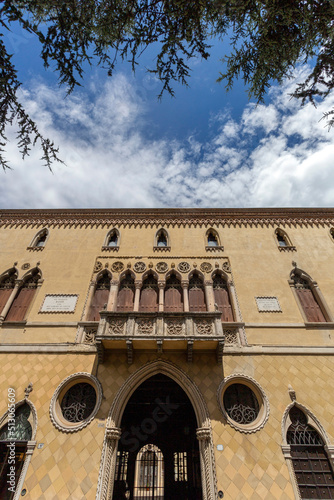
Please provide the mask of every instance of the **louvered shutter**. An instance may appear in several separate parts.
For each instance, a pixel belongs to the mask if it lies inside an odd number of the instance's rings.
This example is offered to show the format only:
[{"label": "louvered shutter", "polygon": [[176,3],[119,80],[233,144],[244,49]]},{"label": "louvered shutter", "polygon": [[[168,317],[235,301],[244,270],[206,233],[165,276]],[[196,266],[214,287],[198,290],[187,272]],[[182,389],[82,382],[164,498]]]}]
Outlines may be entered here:
[{"label": "louvered shutter", "polygon": [[214,290],[214,294],[215,302],[218,306],[218,310],[222,312],[222,314],[221,318],[223,322],[227,322],[234,321],[233,312],[229,297],[228,290],[224,288],[215,288]]},{"label": "louvered shutter", "polygon": [[196,312],[206,311],[206,308],[204,290],[201,288],[190,288],[189,291],[189,310],[192,311],[198,311]]},{"label": "louvered shutter", "polygon": [[3,288],[5,289],[0,289],[0,313],[4,308],[13,290],[12,288]]},{"label": "louvered shutter", "polygon": [[6,317],[6,321],[22,321],[25,319],[28,308],[33,299],[34,295],[36,291],[36,288],[24,288],[24,287],[20,289],[13,302]]},{"label": "louvered shutter", "polygon": [[326,320],[321,310],[319,305],[316,301],[311,289],[307,288],[295,288],[302,307],[308,322],[325,322]]},{"label": "louvered shutter", "polygon": [[165,291],[164,302],[164,311],[169,312],[183,312],[182,292],[183,291],[178,288],[170,288]]},{"label": "louvered shutter", "polygon": [[158,293],[156,289],[154,288],[144,288],[141,292],[140,298],[139,311],[148,312],[153,312],[158,311]]},{"label": "louvered shutter", "polygon": [[104,306],[104,305],[108,303],[109,294],[109,290],[104,288],[102,289],[96,289],[94,293],[87,320],[90,321],[98,321],[100,320],[100,316],[99,311],[103,310]]},{"label": "louvered shutter", "polygon": [[117,311],[133,311],[134,301],[134,293],[132,289],[128,288],[124,288],[119,291],[117,299]]}]

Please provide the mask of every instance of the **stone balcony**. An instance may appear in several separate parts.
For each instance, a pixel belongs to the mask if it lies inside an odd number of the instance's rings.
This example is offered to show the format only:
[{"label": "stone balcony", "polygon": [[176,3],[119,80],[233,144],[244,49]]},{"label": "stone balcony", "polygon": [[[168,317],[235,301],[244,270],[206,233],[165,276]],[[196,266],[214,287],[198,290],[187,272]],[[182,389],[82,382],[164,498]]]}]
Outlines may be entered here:
[{"label": "stone balcony", "polygon": [[[132,363],[134,351],[141,350],[153,350],[158,352],[177,351],[184,351],[187,355],[187,359],[191,363],[194,352],[204,351],[217,352],[217,362],[221,361],[224,343],[224,334],[220,312],[184,312],[180,313],[156,312],[149,313],[141,312],[118,312],[100,311],[101,319],[99,323],[81,323],[85,333],[95,331],[94,338],[102,362],[105,350],[126,350],[128,354],[128,362]],[[239,324],[232,322],[229,326],[229,331],[234,329],[237,333]]]}]

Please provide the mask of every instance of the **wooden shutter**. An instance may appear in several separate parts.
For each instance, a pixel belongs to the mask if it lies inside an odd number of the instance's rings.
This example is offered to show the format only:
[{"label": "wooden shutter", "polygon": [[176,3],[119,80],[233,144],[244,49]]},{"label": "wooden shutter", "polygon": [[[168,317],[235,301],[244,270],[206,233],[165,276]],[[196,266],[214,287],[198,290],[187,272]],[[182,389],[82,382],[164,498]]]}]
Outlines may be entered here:
[{"label": "wooden shutter", "polygon": [[36,291],[36,288],[28,288],[22,287],[18,292],[10,308],[6,317],[6,321],[22,321],[25,319],[28,308],[32,301]]},{"label": "wooden shutter", "polygon": [[214,290],[214,294],[215,302],[218,306],[218,310],[222,312],[221,320],[224,322],[234,321],[232,306],[231,305],[228,290],[225,288],[215,288]]},{"label": "wooden shutter", "polygon": [[148,312],[153,312],[158,311],[158,291],[154,288],[145,288],[141,291],[139,307],[139,311]]},{"label": "wooden shutter", "polygon": [[327,322],[322,312],[318,303],[317,303],[312,291],[310,288],[295,288],[302,307],[308,322]]},{"label": "wooden shutter", "polygon": [[189,291],[189,310],[192,311],[206,311],[205,297],[204,293],[204,289],[200,288],[190,288]]},{"label": "wooden shutter", "polygon": [[5,306],[13,290],[13,288],[2,288],[4,289],[0,289],[0,313],[1,313]]},{"label": "wooden shutter", "polygon": [[123,288],[119,291],[117,299],[117,311],[133,311],[134,301],[134,292],[132,289],[128,288]]},{"label": "wooden shutter", "polygon": [[105,288],[101,288],[103,289],[96,289],[94,293],[87,320],[90,321],[98,321],[100,320],[100,316],[99,311],[103,310],[104,306],[104,305],[108,303],[109,294],[109,290]]},{"label": "wooden shutter", "polygon": [[164,303],[164,311],[169,312],[181,312],[183,311],[182,290],[178,288],[174,288],[172,287],[165,290]]}]

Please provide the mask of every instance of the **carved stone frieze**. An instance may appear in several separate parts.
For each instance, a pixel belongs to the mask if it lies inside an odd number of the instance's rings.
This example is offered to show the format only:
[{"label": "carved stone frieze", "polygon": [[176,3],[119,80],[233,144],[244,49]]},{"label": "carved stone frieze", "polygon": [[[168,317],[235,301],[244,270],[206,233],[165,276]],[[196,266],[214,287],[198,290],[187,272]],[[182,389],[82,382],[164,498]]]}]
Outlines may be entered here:
[{"label": "carved stone frieze", "polygon": [[99,261],[98,260],[95,264],[94,268],[94,272],[96,273],[102,270],[103,266],[101,262]]},{"label": "carved stone frieze", "polygon": [[206,273],[210,273],[211,272],[213,268],[211,263],[207,262],[203,262],[202,264],[201,262],[200,269],[201,271]]},{"label": "carved stone frieze", "polygon": [[202,319],[194,322],[195,324],[196,330],[199,335],[202,335],[209,336],[213,334],[213,323],[211,319]]},{"label": "carved stone frieze", "polygon": [[123,262],[117,261],[111,265],[112,272],[113,271],[118,273],[123,271],[124,270],[124,266]]},{"label": "carved stone frieze", "polygon": [[238,344],[238,333],[237,329],[230,329],[232,328],[225,329],[224,327],[223,333],[224,331],[225,340],[225,344],[228,345]]},{"label": "carved stone frieze", "polygon": [[92,328],[86,327],[84,333],[83,343],[86,344],[90,345],[94,345],[96,340],[97,328]]},{"label": "carved stone frieze", "polygon": [[231,273],[231,269],[230,265],[228,261],[227,261],[222,264],[222,268],[225,272],[230,273]]},{"label": "carved stone frieze", "polygon": [[137,334],[140,335],[149,335],[153,334],[154,327],[154,323],[152,320],[148,319],[140,319],[136,321],[137,327]]},{"label": "carved stone frieze", "polygon": [[178,318],[171,318],[166,321],[166,334],[169,335],[176,336],[180,336],[184,335],[185,331],[185,324],[183,320]]},{"label": "carved stone frieze", "polygon": [[140,261],[134,264],[133,268],[136,273],[143,273],[146,269],[146,264],[144,262]]},{"label": "carved stone frieze", "polygon": [[111,335],[120,335],[124,334],[125,319],[114,319],[109,322],[108,334]]},{"label": "carved stone frieze", "polygon": [[156,267],[156,271],[159,273],[166,273],[168,270],[168,264],[165,262],[160,262],[158,263],[157,263]]},{"label": "carved stone frieze", "polygon": [[183,273],[186,273],[190,271],[191,267],[189,263],[184,261],[178,264],[178,270]]}]

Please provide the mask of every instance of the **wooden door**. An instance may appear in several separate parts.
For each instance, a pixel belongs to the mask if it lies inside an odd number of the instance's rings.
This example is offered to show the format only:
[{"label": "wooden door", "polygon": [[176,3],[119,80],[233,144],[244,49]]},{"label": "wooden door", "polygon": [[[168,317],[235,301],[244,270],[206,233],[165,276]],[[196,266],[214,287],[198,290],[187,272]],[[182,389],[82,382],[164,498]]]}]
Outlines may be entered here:
[{"label": "wooden door", "polygon": [[134,301],[134,292],[131,288],[127,288],[125,287],[121,289],[120,289],[118,294],[117,301],[117,311],[133,311]]},{"label": "wooden door", "polygon": [[227,288],[215,288],[214,290],[214,294],[215,302],[218,306],[218,310],[222,312],[221,320],[224,322],[229,322],[234,321],[233,312],[229,297],[229,294]]},{"label": "wooden door", "polygon": [[192,311],[196,312],[206,311],[206,307],[204,289],[202,288],[190,288],[189,291],[189,309],[192,313]]},{"label": "wooden door", "polygon": [[169,312],[182,312],[183,310],[182,289],[180,288],[172,287],[165,290],[164,303],[164,311]]},{"label": "wooden door", "polygon": [[318,303],[317,303],[312,291],[310,288],[295,288],[302,307],[308,322],[325,322],[326,320],[324,316]]},{"label": "wooden door", "polygon": [[27,288],[23,287],[19,289],[19,290],[10,308],[6,317],[6,321],[22,321],[25,319],[27,311],[32,301],[36,291],[36,288]]},{"label": "wooden door", "polygon": [[148,312],[153,312],[158,311],[158,290],[154,288],[145,288],[141,290],[141,291],[139,307],[139,311]]},{"label": "wooden door", "polygon": [[108,301],[109,295],[109,290],[105,288],[100,288],[102,289],[96,289],[94,293],[87,320],[90,321],[98,321],[100,320],[100,316],[99,311],[103,310],[106,303],[107,305]]},{"label": "wooden door", "polygon": [[0,289],[0,313],[1,313],[7,303],[8,300],[13,290],[13,288],[2,288],[4,289]]}]

